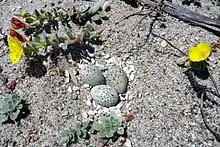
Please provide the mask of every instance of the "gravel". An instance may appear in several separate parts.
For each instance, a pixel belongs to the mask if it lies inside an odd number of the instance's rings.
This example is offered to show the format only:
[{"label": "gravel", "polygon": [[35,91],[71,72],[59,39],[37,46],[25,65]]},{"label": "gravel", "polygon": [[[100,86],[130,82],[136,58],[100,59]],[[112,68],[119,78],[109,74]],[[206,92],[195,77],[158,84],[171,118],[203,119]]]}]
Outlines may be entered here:
[{"label": "gravel", "polygon": [[[108,14],[109,20],[104,22],[102,26],[97,26],[98,29],[104,29],[100,39],[107,40],[101,45],[94,45],[95,51],[95,62],[107,67],[114,64],[123,68],[128,75],[129,79],[129,84],[126,94],[128,98],[123,101],[121,111],[125,112],[129,112],[135,115],[135,119],[128,124],[127,134],[129,140],[133,147],[162,146],[220,146],[219,142],[216,139],[208,130],[204,124],[199,108],[199,101],[198,96],[185,73],[186,69],[180,67],[174,62],[182,55],[169,45],[165,44],[163,39],[151,36],[149,41],[142,47],[138,46],[144,43],[144,39],[148,33],[148,30],[152,21],[148,16],[140,25],[133,29],[142,16],[135,16],[125,20],[117,25],[114,24],[123,17],[138,11],[138,8],[134,8],[124,2],[119,0],[112,1],[112,9]],[[50,76],[48,73],[56,68],[52,66],[47,68],[47,73],[39,78],[29,76],[25,74],[25,64],[23,60],[18,64],[14,65],[10,64],[7,53],[7,46],[0,49],[1,60],[0,65],[3,69],[2,73],[11,81],[16,80],[17,84],[14,91],[24,98],[29,105],[30,114],[25,118],[21,120],[20,125],[10,124],[0,124],[0,146],[49,146],[54,147],[58,146],[59,136],[63,130],[72,124],[76,120],[80,120],[84,117],[88,117],[88,112],[96,113],[94,106],[85,104],[91,99],[89,88],[78,85],[72,82],[66,83],[64,76]],[[218,37],[203,29],[186,23],[164,14],[159,21],[155,21],[152,32],[161,35],[182,51],[187,52],[188,48],[201,41],[205,41],[210,43],[219,39]],[[27,1],[23,0],[18,1],[4,0],[0,2],[0,15],[1,23],[0,27],[3,27],[3,31],[8,31],[10,27],[9,21],[14,11],[18,9],[32,11],[52,2],[58,2],[58,0]],[[219,107],[212,103],[205,102],[205,112],[212,128],[219,130],[218,121],[219,123]],[[192,5],[186,7],[211,17],[217,18],[219,14],[219,7],[211,5],[211,2],[207,0],[202,0],[202,7],[196,7]],[[85,3],[94,3],[81,1],[73,2],[69,0],[64,0],[60,6],[67,6],[74,5],[81,6]],[[69,86],[80,88],[76,99],[67,91]],[[59,67],[65,70],[69,68],[70,64],[66,62],[65,58],[61,57],[59,61]],[[219,87],[219,61],[212,73]],[[214,90],[213,86],[209,79],[205,80],[198,79],[199,83],[205,85]],[[0,94],[0,98],[5,97],[10,91],[5,89]],[[75,146],[85,146],[85,142],[81,142]],[[215,52],[216,60],[219,60],[219,55]],[[213,97],[213,99],[218,101],[217,97]],[[71,88],[74,94],[74,88]]]}]

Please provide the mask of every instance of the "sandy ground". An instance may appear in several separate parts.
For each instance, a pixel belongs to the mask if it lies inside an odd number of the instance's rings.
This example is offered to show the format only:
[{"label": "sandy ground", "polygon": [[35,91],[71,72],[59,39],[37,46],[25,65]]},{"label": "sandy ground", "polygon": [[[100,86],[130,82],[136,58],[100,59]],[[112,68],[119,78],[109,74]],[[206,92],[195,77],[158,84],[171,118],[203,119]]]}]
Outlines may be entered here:
[{"label": "sandy ground", "polygon": [[[115,63],[123,67],[128,67],[132,65],[135,69],[131,72],[135,78],[130,80],[127,94],[130,98],[126,100],[126,106],[129,106],[128,110],[135,115],[135,119],[129,123],[127,134],[132,143],[133,147],[162,146],[219,146],[220,144],[204,125],[199,108],[199,100],[190,83],[186,75],[183,73],[186,69],[177,66],[176,61],[181,54],[170,46],[161,46],[162,39],[150,36],[150,41],[141,47],[137,45],[143,43],[143,39],[146,35],[152,19],[148,16],[139,27],[132,29],[141,18],[141,16],[132,17],[116,25],[115,22],[119,21],[122,17],[138,11],[138,8],[133,8],[122,1],[118,0],[112,1],[112,9],[108,14],[109,20],[104,22],[101,28],[105,28],[101,38],[108,40],[102,45],[94,45],[95,51],[95,62],[107,67],[108,61],[105,57],[107,55],[112,59],[119,61]],[[3,69],[3,74],[7,77],[9,81],[16,80],[17,84],[15,91],[25,99],[29,105],[30,113],[25,119],[22,119],[20,125],[10,124],[6,124],[0,125],[0,146],[57,146],[59,134],[76,119],[82,119],[82,113],[96,108],[86,105],[86,101],[89,96],[88,88],[80,87],[80,93],[69,93],[67,90],[68,86],[76,86],[72,83],[65,83],[63,76],[50,76],[49,72],[55,68],[49,66],[46,74],[40,78],[30,77],[24,74],[24,62],[14,65],[10,64],[7,54],[5,54],[1,59],[0,65]],[[165,15],[160,20],[155,22],[153,31],[167,39],[177,47],[186,52],[189,47],[200,41],[212,42],[218,40],[218,37],[207,31],[198,27],[192,26],[169,16]],[[10,29],[9,21],[12,16],[12,9],[20,6],[22,10],[32,11],[36,8],[40,8],[45,4],[51,2],[58,2],[58,0],[44,0],[31,2],[24,0],[0,0],[0,26],[5,31]],[[202,1],[202,7],[198,8],[192,5],[189,8],[214,18],[220,13],[219,8],[206,1]],[[206,106],[206,113],[209,117],[210,122],[215,122],[218,128],[219,120],[217,117],[218,109],[213,103]],[[61,6],[78,5],[83,4],[83,1],[78,1],[64,0]],[[62,60],[59,65],[64,68],[69,68],[74,66]],[[219,71],[217,67],[213,72],[218,84],[219,78]],[[1,47],[0,54],[1,54],[7,53],[7,47]],[[209,80],[204,80],[203,83],[213,88]],[[0,96],[2,98],[9,93],[3,90]],[[220,58],[216,57],[217,61]],[[75,99],[76,95],[79,98]]]}]

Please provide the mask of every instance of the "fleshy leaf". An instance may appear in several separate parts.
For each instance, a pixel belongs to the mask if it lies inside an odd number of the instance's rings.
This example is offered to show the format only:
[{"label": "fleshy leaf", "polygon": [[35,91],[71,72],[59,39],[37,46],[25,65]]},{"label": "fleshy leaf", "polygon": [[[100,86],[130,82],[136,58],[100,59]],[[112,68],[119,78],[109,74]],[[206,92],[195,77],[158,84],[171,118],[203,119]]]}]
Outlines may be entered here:
[{"label": "fleshy leaf", "polygon": [[90,18],[94,21],[96,21],[100,20],[100,18],[98,14],[95,15]]},{"label": "fleshy leaf", "polygon": [[115,132],[114,132],[110,130],[111,131],[106,132],[106,137],[109,138],[113,137]]},{"label": "fleshy leaf", "polygon": [[106,132],[107,131],[103,130],[99,132],[98,131],[98,136],[101,138],[105,138],[106,136]]},{"label": "fleshy leaf", "polygon": [[106,17],[105,11],[100,11],[99,13],[99,17],[104,18],[102,17]]},{"label": "fleshy leaf", "polygon": [[82,129],[87,129],[91,121],[89,119],[85,119],[87,120],[83,121],[83,125]]},{"label": "fleshy leaf", "polygon": [[81,127],[81,122],[80,121],[76,121],[75,124],[75,129],[80,129]]},{"label": "fleshy leaf", "polygon": [[21,109],[23,108],[23,104],[19,104],[16,109],[20,110]]},{"label": "fleshy leaf", "polygon": [[0,114],[0,122],[2,123],[8,120],[8,116],[4,114]]},{"label": "fleshy leaf", "polygon": [[86,138],[87,136],[87,131],[85,130],[81,130],[80,138]]},{"label": "fleshy leaf", "polygon": [[20,112],[20,110],[18,110],[16,111],[11,113],[10,116],[11,119],[14,120],[17,118]]},{"label": "fleshy leaf", "polygon": [[123,127],[119,127],[117,132],[118,134],[123,135],[124,133],[124,128]]},{"label": "fleshy leaf", "polygon": [[92,126],[92,128],[93,128],[98,131],[102,130],[104,127],[101,123],[97,122],[94,122]]},{"label": "fleshy leaf", "polygon": [[31,17],[27,17],[25,20],[26,23],[30,24],[34,22],[35,20],[35,19]]}]

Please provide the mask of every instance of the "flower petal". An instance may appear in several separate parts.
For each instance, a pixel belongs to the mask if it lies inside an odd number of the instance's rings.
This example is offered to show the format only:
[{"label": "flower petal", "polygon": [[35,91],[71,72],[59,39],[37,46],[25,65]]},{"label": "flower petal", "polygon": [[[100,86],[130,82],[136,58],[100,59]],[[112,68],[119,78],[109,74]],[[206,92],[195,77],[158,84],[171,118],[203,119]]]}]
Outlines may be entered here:
[{"label": "flower petal", "polygon": [[209,44],[205,42],[202,42],[200,43],[195,47],[190,48],[189,53],[189,59],[194,62],[199,62],[205,60],[209,57],[211,53],[211,49]]},{"label": "flower petal", "polygon": [[27,41],[26,38],[25,38],[16,31],[14,29],[10,29],[10,33],[11,37],[15,37],[20,41],[23,43]]},{"label": "flower petal", "polygon": [[27,24],[26,24],[18,19],[14,17],[12,17],[11,22],[11,24],[12,28],[17,29],[26,29],[27,28]]},{"label": "flower petal", "polygon": [[18,39],[15,37],[9,37],[8,42],[10,53],[9,52],[9,57],[13,65],[14,64],[15,64],[19,62],[23,54],[23,48],[20,43]]}]

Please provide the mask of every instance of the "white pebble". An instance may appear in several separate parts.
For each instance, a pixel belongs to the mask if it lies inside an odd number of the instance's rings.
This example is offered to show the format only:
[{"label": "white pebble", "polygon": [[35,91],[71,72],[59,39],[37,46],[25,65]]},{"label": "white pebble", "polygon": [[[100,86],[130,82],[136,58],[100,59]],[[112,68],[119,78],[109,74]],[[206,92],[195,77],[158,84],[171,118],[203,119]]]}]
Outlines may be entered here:
[{"label": "white pebble", "polygon": [[135,76],[133,72],[129,75],[129,80],[132,81],[134,80]]},{"label": "white pebble", "polygon": [[72,89],[74,91],[79,91],[81,89],[77,86],[73,86]]},{"label": "white pebble", "polygon": [[162,40],[161,45],[163,47],[165,47],[169,44],[164,40]]},{"label": "white pebble", "polygon": [[93,116],[97,113],[97,111],[89,110],[88,113],[88,115]]},{"label": "white pebble", "polygon": [[125,147],[132,147],[131,141],[127,138],[126,139],[126,140],[124,144],[122,145]]},{"label": "white pebble", "polygon": [[71,86],[68,86],[67,92],[68,91],[70,93],[72,93],[72,89]]},{"label": "white pebble", "polygon": [[85,88],[89,88],[91,86],[88,84],[84,84],[83,87]]},{"label": "white pebble", "polygon": [[91,60],[92,65],[93,64],[95,64],[95,59],[93,57]]},{"label": "white pebble", "polygon": [[110,57],[109,53],[108,55],[107,53],[104,57],[104,59],[109,59]]},{"label": "white pebble", "polygon": [[91,104],[92,104],[90,99],[89,98],[86,102],[86,105],[91,106]]},{"label": "white pebble", "polygon": [[83,112],[82,115],[83,118],[88,118],[88,116],[87,112]]}]

